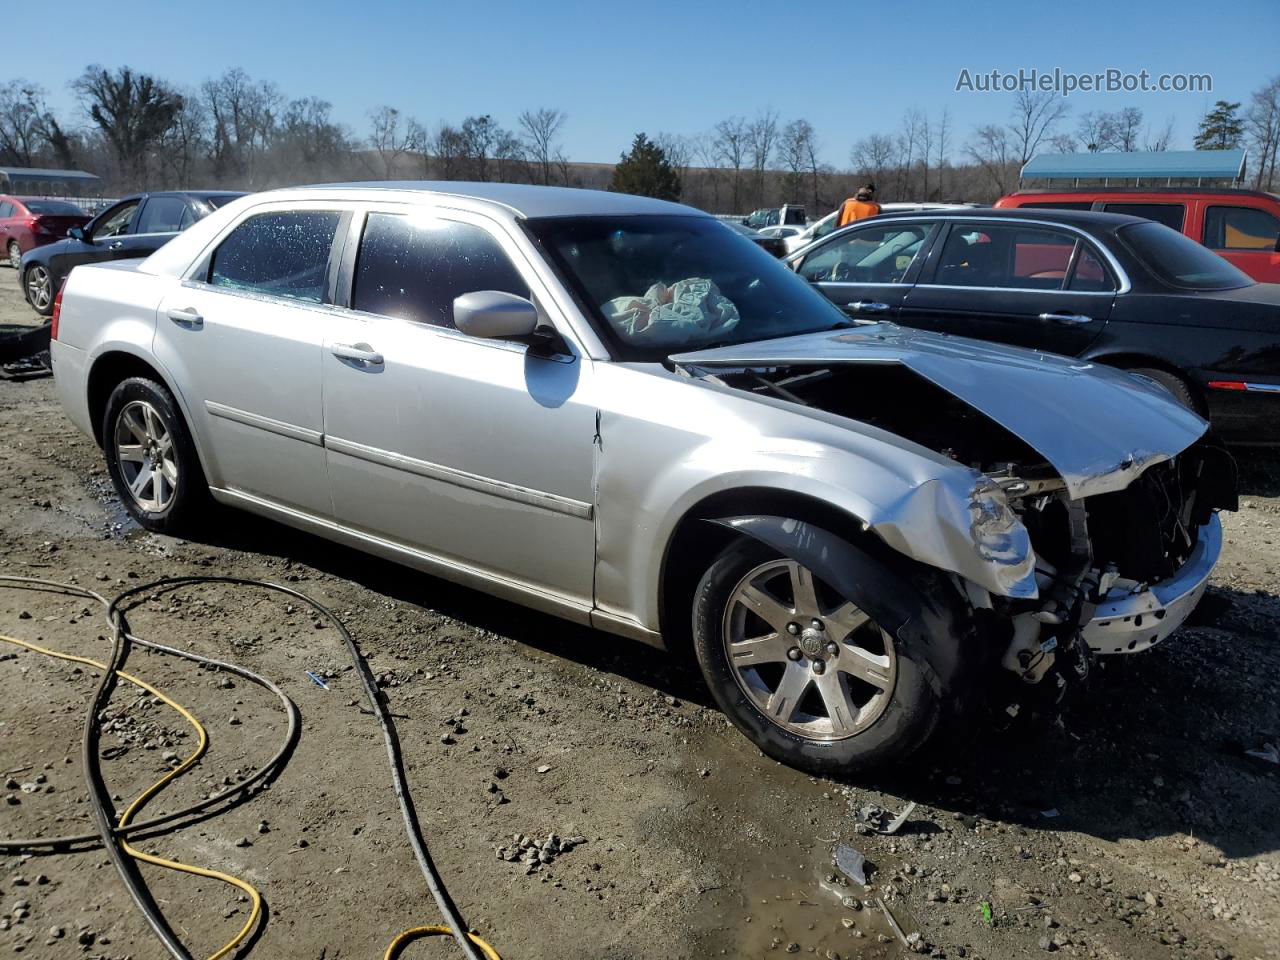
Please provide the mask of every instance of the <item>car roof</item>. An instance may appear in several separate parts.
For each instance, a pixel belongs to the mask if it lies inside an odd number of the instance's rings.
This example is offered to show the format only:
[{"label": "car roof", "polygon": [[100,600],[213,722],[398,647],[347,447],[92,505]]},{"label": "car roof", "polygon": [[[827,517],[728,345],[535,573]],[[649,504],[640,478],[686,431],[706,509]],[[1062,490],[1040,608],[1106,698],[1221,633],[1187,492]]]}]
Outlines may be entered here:
[{"label": "car roof", "polygon": [[1015,198],[1057,196],[1097,196],[1134,194],[1171,195],[1205,195],[1247,197],[1275,200],[1280,199],[1280,195],[1252,189],[1203,186],[1085,186],[1083,187],[1039,188],[1023,189],[1007,194],[1005,198]]},{"label": "car roof", "polygon": [[1148,222],[1143,218],[1122,214],[1091,211],[1027,207],[1012,208],[977,208],[911,211],[888,211],[858,222],[860,224],[882,219],[998,219],[1052,221],[1080,227],[1092,227],[1096,229],[1114,229],[1126,224]]},{"label": "car roof", "polygon": [[320,190],[343,190],[376,193],[426,194],[466,199],[504,208],[520,217],[530,218],[601,215],[671,214],[709,216],[703,212],[680,204],[656,199],[606,191],[535,185],[485,182],[417,181],[377,181],[324,184],[278,191],[282,195]]}]

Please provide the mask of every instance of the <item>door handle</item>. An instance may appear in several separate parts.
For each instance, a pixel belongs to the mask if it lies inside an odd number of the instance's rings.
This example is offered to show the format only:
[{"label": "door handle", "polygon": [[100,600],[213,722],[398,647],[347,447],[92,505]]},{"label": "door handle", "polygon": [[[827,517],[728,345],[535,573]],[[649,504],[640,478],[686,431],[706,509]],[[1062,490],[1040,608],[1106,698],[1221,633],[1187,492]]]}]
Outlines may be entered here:
[{"label": "door handle", "polygon": [[123,241],[118,240],[110,244],[108,248],[110,250],[116,250],[121,249],[124,245]]},{"label": "door handle", "polygon": [[857,301],[846,304],[846,308],[860,312],[887,312],[891,307],[886,303],[878,302]]},{"label": "door handle", "polygon": [[182,326],[190,328],[200,328],[203,324],[203,318],[194,308],[175,308],[167,310],[167,315],[170,320]]},{"label": "door handle", "polygon": [[1039,320],[1047,322],[1052,322],[1062,324],[1085,324],[1093,322],[1092,318],[1086,315],[1062,313],[1049,312],[1039,314]]},{"label": "door handle", "polygon": [[339,344],[332,344],[331,351],[332,355],[338,358],[369,366],[379,366],[384,364],[384,358],[382,354],[374,350],[367,344]]}]

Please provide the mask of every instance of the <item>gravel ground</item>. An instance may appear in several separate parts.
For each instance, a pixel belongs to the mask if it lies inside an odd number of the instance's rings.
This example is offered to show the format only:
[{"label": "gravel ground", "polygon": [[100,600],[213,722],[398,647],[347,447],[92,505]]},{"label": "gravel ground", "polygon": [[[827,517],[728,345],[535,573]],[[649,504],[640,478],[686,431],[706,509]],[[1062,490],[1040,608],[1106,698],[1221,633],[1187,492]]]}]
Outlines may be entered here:
[{"label": "gravel ground", "polygon": [[[1227,523],[1227,550],[1195,622],[1155,651],[1106,663],[1082,708],[1051,729],[960,730],[945,747],[873,782],[845,783],[807,777],[762,758],[711,706],[696,676],[661,653],[583,629],[349,551],[270,523],[227,515],[201,543],[154,536],[137,529],[114,500],[98,451],[62,417],[49,380],[0,385],[0,573],[70,580],[107,594],[161,575],[223,574],[286,582],[330,605],[350,626],[389,695],[431,849],[467,919],[509,959],[518,958],[896,957],[913,950],[938,957],[1017,958],[1049,953],[1118,959],[1280,957],[1280,767],[1245,752],[1280,742],[1280,458],[1242,455],[1244,505]],[[269,916],[249,956],[310,959],[379,956],[396,930],[438,920],[404,839],[380,740],[336,634],[282,599],[242,589],[207,587],[149,599],[130,616],[137,634],[241,663],[278,681],[301,708],[304,733],[285,770],[269,789],[221,814],[142,842],[143,849],[243,876],[263,892]],[[83,707],[96,682],[93,670],[0,645],[0,835],[61,834],[91,828],[79,754]],[[161,957],[102,852],[0,858],[0,954],[36,957]],[[192,710],[210,728],[210,753],[152,805],[169,810],[240,779],[272,753],[284,716],[269,693],[139,649],[127,665]],[[190,749],[192,738],[177,715],[122,687],[107,712],[103,764],[112,790],[125,803]],[[197,956],[209,955],[241,926],[248,903],[223,884],[148,867],[143,871],[166,915]],[[82,655],[105,656],[101,615],[83,602],[0,589],[0,632]],[[853,844],[872,864],[869,889],[832,879],[834,843]],[[899,809],[918,804],[894,837],[860,833],[860,816]],[[0,322],[32,322],[8,270],[0,270]],[[551,833],[580,841],[532,869],[517,836],[544,842]],[[443,940],[413,944],[406,958],[456,956]],[[912,944],[904,947],[877,900]],[[329,678],[322,690],[306,671]]]}]

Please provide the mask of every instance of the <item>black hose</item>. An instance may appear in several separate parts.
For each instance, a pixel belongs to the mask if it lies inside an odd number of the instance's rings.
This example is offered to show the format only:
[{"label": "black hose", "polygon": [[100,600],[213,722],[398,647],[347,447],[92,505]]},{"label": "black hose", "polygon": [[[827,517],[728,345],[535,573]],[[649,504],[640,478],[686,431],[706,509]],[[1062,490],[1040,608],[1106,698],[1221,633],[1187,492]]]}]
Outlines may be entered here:
[{"label": "black hose", "polygon": [[[272,681],[244,667],[140,638],[126,631],[127,642],[158,652],[178,657],[215,669],[229,672],[272,692],[279,699],[287,717],[287,730],[283,743],[273,756],[242,781],[185,807],[113,830],[113,835],[122,839],[147,833],[161,826],[191,817],[248,792],[277,771],[296,745],[301,729],[300,717],[296,704]],[[0,839],[0,851],[19,851],[37,849],[61,848],[86,844],[100,845],[101,837],[97,832],[49,838]],[[77,586],[35,578],[0,576],[0,588],[11,585],[17,588],[44,590],[98,601],[107,611],[111,602],[95,592]]]},{"label": "black hose", "polygon": [[[94,593],[72,585],[12,577],[0,577],[0,582],[27,582],[97,599],[105,603],[112,630],[112,652],[86,718],[83,748],[86,778],[90,788],[90,800],[99,829],[98,836],[140,911],[175,960],[192,960],[153,901],[133,861],[125,858],[118,844],[119,837],[177,819],[212,805],[217,800],[207,800],[174,813],[119,830],[114,825],[115,818],[98,764],[99,718],[114,687],[116,674],[131,641],[200,662],[223,664],[131,636],[122,609],[123,601],[147,591],[210,583],[220,583],[272,590],[302,601],[336,628],[343,640],[362,683],[370,708],[380,725],[386,747],[396,797],[404,819],[408,839],[428,887],[467,960],[484,960],[468,936],[467,927],[443,882],[426,846],[407,782],[398,735],[383,696],[368,665],[345,624],[325,606],[297,589],[250,578],[211,576],[187,576],[155,580],[130,588],[109,601]],[[273,683],[263,682],[289,704],[292,737],[296,732],[294,721],[296,709]],[[288,744],[255,777],[263,776],[290,749]],[[38,841],[39,846],[76,842],[77,837]],[[225,797],[249,788],[248,782],[224,793]],[[251,672],[225,665],[245,677]]]}]

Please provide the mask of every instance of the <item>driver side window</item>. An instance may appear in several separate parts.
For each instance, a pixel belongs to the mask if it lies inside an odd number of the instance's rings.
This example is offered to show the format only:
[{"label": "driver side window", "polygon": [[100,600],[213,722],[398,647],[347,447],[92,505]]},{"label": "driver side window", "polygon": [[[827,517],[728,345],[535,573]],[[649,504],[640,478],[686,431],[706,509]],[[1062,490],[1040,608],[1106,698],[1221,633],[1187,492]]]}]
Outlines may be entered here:
[{"label": "driver side window", "polygon": [[813,282],[878,283],[901,283],[922,249],[931,228],[926,224],[902,224],[858,230],[844,236],[807,257],[799,270],[800,275]]},{"label": "driver side window", "polygon": [[93,229],[92,238],[97,240],[119,236],[128,233],[128,228],[139,205],[139,201],[132,201],[121,205],[108,213],[104,217]]}]

